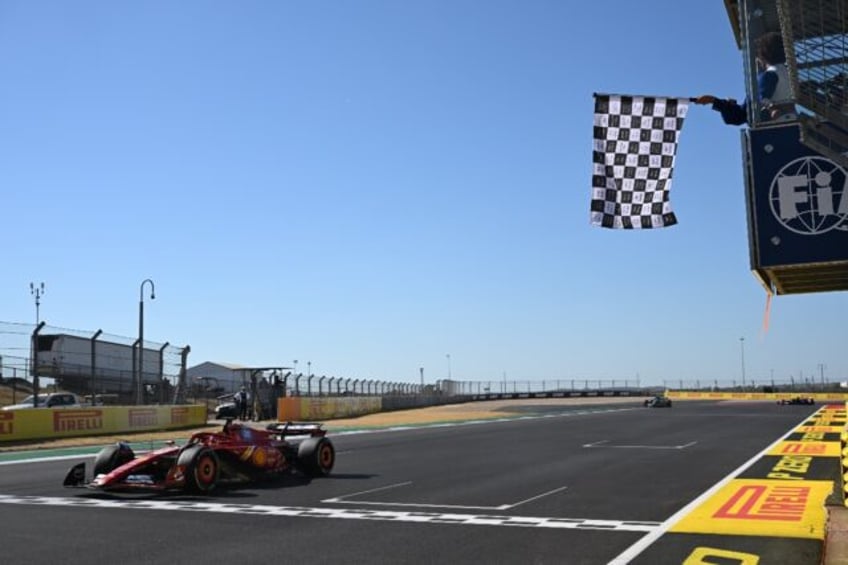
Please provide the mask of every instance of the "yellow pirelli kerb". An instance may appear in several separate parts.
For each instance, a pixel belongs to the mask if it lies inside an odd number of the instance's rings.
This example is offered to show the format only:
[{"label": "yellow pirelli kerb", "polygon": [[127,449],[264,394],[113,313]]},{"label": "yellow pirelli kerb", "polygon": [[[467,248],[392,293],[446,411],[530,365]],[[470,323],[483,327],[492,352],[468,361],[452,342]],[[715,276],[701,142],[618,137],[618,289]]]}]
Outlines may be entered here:
[{"label": "yellow pirelli kerb", "polygon": [[824,502],[833,489],[832,481],[797,481],[754,479],[734,479],[672,527],[670,531],[680,533],[739,535],[819,539],[824,539],[826,520]]}]

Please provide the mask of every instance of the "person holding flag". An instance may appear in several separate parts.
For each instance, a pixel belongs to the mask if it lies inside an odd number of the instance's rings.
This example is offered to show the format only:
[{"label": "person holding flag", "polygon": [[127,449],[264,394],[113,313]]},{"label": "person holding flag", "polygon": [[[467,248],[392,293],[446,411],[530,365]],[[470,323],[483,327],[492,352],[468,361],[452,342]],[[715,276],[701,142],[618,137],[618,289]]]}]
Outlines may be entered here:
[{"label": "person holding flag", "polygon": [[[759,101],[762,107],[760,120],[769,121],[781,119],[792,119],[796,117],[790,82],[786,64],[786,58],[782,36],[776,32],[770,32],[759,37],[756,43],[756,51],[758,71],[757,86]],[[703,95],[691,100],[696,104],[705,105],[712,104],[712,109],[720,113],[724,122],[730,125],[742,125],[748,122],[748,99],[741,104],[732,99],[723,99],[710,95]]]}]

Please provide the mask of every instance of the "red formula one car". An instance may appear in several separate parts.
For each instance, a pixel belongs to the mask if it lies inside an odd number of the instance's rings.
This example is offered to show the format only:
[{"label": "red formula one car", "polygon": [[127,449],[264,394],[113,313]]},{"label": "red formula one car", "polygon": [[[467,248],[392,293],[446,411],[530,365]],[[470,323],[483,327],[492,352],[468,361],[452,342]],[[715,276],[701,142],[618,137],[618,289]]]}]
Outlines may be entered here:
[{"label": "red formula one car", "polygon": [[85,487],[105,491],[185,491],[208,494],[220,483],[240,483],[278,476],[296,471],[312,477],[324,476],[330,473],[335,459],[335,449],[319,423],[293,422],[269,424],[265,430],[256,429],[227,420],[221,432],[202,432],[194,434],[183,447],[172,442],[166,447],[146,453],[137,457],[126,443],[120,442],[102,449],[95,458],[91,480],[86,480],[86,463],[80,463],[71,468],[64,481],[64,487]]}]

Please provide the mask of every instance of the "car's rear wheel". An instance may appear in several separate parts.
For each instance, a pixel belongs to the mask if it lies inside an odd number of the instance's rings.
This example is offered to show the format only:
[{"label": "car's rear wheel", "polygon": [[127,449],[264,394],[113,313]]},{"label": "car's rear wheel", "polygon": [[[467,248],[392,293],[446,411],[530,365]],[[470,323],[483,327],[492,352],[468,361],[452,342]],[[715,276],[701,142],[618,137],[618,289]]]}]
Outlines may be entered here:
[{"label": "car's rear wheel", "polygon": [[218,458],[213,450],[202,445],[194,445],[182,452],[178,460],[178,465],[183,465],[185,469],[186,485],[187,490],[200,493],[209,493],[216,487],[220,472],[220,466]]},{"label": "car's rear wheel", "polygon": [[107,474],[124,464],[134,459],[134,453],[128,444],[121,442],[102,448],[96,457],[93,468],[93,476],[95,477],[101,474]]},{"label": "car's rear wheel", "polygon": [[298,468],[310,476],[317,477],[329,475],[333,467],[335,459],[335,450],[330,440],[325,437],[313,437],[305,440],[300,443],[298,447]]}]

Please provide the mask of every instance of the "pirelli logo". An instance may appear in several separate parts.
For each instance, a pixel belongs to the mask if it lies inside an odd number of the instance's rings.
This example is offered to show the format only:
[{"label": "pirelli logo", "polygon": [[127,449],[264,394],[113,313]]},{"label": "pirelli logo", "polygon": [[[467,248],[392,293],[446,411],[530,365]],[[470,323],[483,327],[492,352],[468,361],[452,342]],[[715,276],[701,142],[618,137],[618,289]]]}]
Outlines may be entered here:
[{"label": "pirelli logo", "polygon": [[794,455],[799,455],[817,457],[838,457],[840,452],[839,447],[839,442],[823,441],[817,440],[813,435],[804,435],[806,439],[799,441],[787,441],[781,442],[768,452],[767,455],[779,456]]},{"label": "pirelli logo", "polygon": [[756,520],[767,520],[799,522],[803,519],[806,507],[810,496],[811,488],[803,485],[792,486],[747,485],[739,488],[712,517],[720,519]]},{"label": "pirelli logo", "polygon": [[157,409],[153,408],[135,409],[131,408],[128,412],[128,419],[129,427],[132,428],[153,427],[158,425]]},{"label": "pirelli logo", "polygon": [[14,432],[14,412],[0,412],[0,436],[7,435],[12,435]]},{"label": "pirelli logo", "polygon": [[795,482],[777,479],[733,479],[670,528],[674,533],[715,534],[738,536],[759,536],[814,539],[823,540],[825,533],[825,501],[834,488],[831,480],[806,480]]},{"label": "pirelli logo", "polygon": [[98,431],[103,429],[103,418],[101,410],[80,410],[65,409],[61,410],[56,410],[53,414],[53,431],[59,433],[68,432],[91,431]]},{"label": "pirelli logo", "polygon": [[185,407],[172,407],[171,410],[171,425],[189,425],[189,408]]}]

